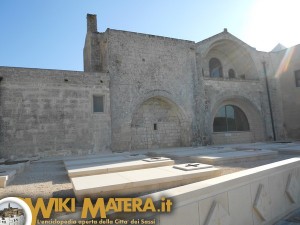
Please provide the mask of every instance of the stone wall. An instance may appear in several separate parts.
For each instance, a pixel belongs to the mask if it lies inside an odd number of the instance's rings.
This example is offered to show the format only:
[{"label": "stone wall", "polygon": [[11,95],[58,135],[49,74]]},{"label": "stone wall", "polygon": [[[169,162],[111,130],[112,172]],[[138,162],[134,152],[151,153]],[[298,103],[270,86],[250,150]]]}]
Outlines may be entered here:
[{"label": "stone wall", "polygon": [[[198,79],[194,80],[198,88],[196,89],[195,100],[197,107],[196,119],[200,132],[199,136],[205,136],[209,139],[208,143],[214,144],[229,143],[238,143],[259,141],[268,140],[272,140],[272,130],[266,88],[263,75],[263,69],[260,62],[261,57],[260,53],[232,35],[225,30],[225,31],[198,43],[196,50]],[[214,118],[219,109],[226,104],[234,105],[240,108],[245,114],[248,120],[250,128],[250,132],[223,132],[213,133],[213,124]],[[223,73],[223,77],[218,78],[210,77],[209,62],[210,58],[217,58],[221,61]],[[228,71],[234,69],[236,75],[235,78],[229,78]]]},{"label": "stone wall", "polygon": [[269,53],[270,61],[270,75],[272,78],[274,90],[276,97],[274,100],[276,103],[281,105],[282,112],[281,115],[282,125],[283,129],[282,136],[285,136],[290,139],[300,139],[300,100],[300,87],[296,87],[295,71],[300,70],[300,45],[279,52]]},{"label": "stone wall", "polygon": [[[205,122],[208,132],[212,134],[213,136],[212,144],[231,143],[245,143],[265,140],[266,136],[265,130],[265,124],[262,107],[264,103],[262,97],[263,87],[259,80],[254,81],[252,80],[225,80],[205,79],[205,90],[207,97],[207,116]],[[220,108],[225,105],[234,105],[240,108],[245,114],[248,120],[250,132],[221,132],[213,133],[213,124],[214,118]]]},{"label": "stone wall", "polygon": [[[137,136],[141,143],[139,147],[145,147],[149,146],[149,139],[151,142],[150,147],[183,146],[190,145],[192,136],[191,125],[194,114],[193,90],[194,86],[193,82],[196,71],[195,55],[193,42],[142,34],[112,30],[107,30],[106,35],[108,39],[108,67],[111,78],[111,87],[112,125],[112,141],[114,150],[119,150],[135,148],[135,139]],[[140,129],[136,128],[136,119],[134,119],[144,108],[148,108],[146,114],[158,115],[156,109],[160,110],[160,115],[150,121],[149,116],[149,128],[151,131],[147,132],[146,126]],[[178,114],[176,121],[170,122],[167,115]],[[154,107],[156,105],[161,105],[161,98],[166,104],[159,109]],[[170,125],[175,132],[168,132],[165,127]],[[152,98],[152,106],[145,106],[145,103]],[[154,129],[154,123],[157,123],[157,133]],[[167,140],[171,141],[167,146]]]},{"label": "stone wall", "polygon": [[[46,156],[55,155],[86,154],[101,151],[110,148],[111,138],[110,102],[109,83],[109,76],[104,73],[94,73],[67,71],[15,68],[0,67],[0,77],[3,78],[0,84],[0,157],[8,157],[37,155]],[[104,96],[104,113],[93,113],[93,109],[92,102],[94,94]]]}]

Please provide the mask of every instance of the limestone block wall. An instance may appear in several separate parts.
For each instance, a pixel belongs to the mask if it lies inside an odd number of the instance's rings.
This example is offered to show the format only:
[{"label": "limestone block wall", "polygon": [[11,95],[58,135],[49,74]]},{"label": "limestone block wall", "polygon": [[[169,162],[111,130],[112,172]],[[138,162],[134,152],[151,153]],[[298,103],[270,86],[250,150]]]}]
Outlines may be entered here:
[{"label": "limestone block wall", "polygon": [[162,214],[157,217],[156,224],[165,225],[178,225],[185,224],[214,225],[218,224],[227,225],[271,225],[294,210],[300,207],[300,158],[290,159],[234,173],[192,184],[155,193],[149,196],[158,200],[163,196],[171,198],[174,204],[171,214]]},{"label": "limestone block wall", "polygon": [[[104,73],[94,73],[67,71],[34,69],[0,67],[0,76],[2,79],[0,86],[0,157],[11,157],[37,155],[43,156],[77,154],[87,154],[104,150],[110,148],[111,138],[110,102],[109,83],[109,77]],[[104,113],[93,113],[93,95],[99,95],[104,96]]]},{"label": "limestone block wall", "polygon": [[[266,136],[266,130],[264,118],[263,104],[264,104],[262,97],[263,87],[259,80],[232,80],[228,79],[222,80],[204,78],[206,98],[205,119],[204,123],[208,133],[212,135],[212,144],[231,143],[241,143],[259,141],[265,140]],[[248,120],[250,131],[234,132],[213,132],[213,124],[214,118],[220,108],[225,105],[234,105],[240,108],[245,114]]]},{"label": "limestone block wall", "polygon": [[[265,82],[264,83],[263,69],[261,61],[261,54],[254,49],[231,34],[226,30],[223,32],[197,43],[196,54],[198,79],[196,81],[201,90],[197,90],[195,97],[195,101],[197,106],[196,120],[200,127],[201,133],[209,139],[208,143],[216,144],[225,143],[249,142],[267,140],[272,140],[272,129]],[[240,108],[247,116],[250,127],[250,132],[234,132],[213,133],[213,120],[219,108],[226,104],[231,104]],[[209,62],[210,58],[215,58],[219,59],[222,65],[223,77],[218,78],[210,77]],[[232,68],[235,72],[235,78],[229,78],[228,72]]]},{"label": "limestone block wall", "polygon": [[285,136],[290,139],[300,139],[300,100],[300,87],[296,87],[295,71],[300,70],[300,44],[291,48],[279,52],[269,53],[270,61],[270,70],[269,75],[272,77],[273,87],[277,88],[273,91],[277,94],[274,100],[280,104],[282,108],[282,112],[281,116],[283,129],[282,136]]},{"label": "limestone block wall", "polygon": [[[135,140],[140,141],[139,146],[147,148],[166,147],[167,142],[173,146],[186,146],[190,145],[192,137],[191,125],[194,115],[194,109],[193,94],[194,86],[193,82],[196,71],[196,67],[194,46],[193,42],[142,34],[112,30],[107,30],[106,35],[108,39],[108,67],[111,78],[111,87],[112,125],[112,146],[113,150],[133,149],[137,148]],[[147,114],[158,115],[147,121],[145,119]],[[149,99],[153,107],[144,107]],[[168,132],[166,128],[170,125],[175,132]],[[154,124],[157,124],[157,132],[154,132]],[[171,117],[178,121],[173,123]],[[143,109],[147,109],[147,112],[142,113]],[[154,105],[161,105],[160,109]],[[138,115],[142,116],[138,120]],[[154,112],[157,110],[161,112]]]}]

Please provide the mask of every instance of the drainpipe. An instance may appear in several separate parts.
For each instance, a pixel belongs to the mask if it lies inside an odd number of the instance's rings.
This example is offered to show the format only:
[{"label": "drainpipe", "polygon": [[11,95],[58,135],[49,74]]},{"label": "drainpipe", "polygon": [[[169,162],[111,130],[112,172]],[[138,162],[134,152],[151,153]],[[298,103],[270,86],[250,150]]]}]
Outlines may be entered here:
[{"label": "drainpipe", "polygon": [[276,141],[276,136],[274,122],[273,116],[273,112],[271,102],[270,93],[268,81],[267,76],[266,66],[266,62],[264,61],[262,62],[263,66],[265,79],[266,83],[266,87],[268,96],[268,102],[270,111],[271,121],[272,127],[273,137],[273,141]]}]

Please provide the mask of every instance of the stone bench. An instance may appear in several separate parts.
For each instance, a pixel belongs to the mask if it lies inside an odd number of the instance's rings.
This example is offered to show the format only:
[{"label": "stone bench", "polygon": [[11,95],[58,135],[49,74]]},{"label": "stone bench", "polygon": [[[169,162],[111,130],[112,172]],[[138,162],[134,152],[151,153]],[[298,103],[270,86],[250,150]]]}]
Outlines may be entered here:
[{"label": "stone bench", "polygon": [[266,150],[245,150],[243,151],[226,152],[220,153],[212,154],[204,156],[191,156],[189,159],[194,162],[197,162],[211,164],[215,165],[227,163],[234,163],[246,161],[251,161],[263,159],[268,159],[276,157],[278,153],[276,151]]},{"label": "stone bench", "polygon": [[173,166],[163,166],[165,167],[152,168],[121,172],[106,174],[71,178],[73,189],[78,200],[82,200],[83,197],[105,197],[124,196],[132,194],[137,195],[138,193],[142,193],[174,187],[210,178],[218,176],[221,174],[221,170],[217,168],[207,168],[196,170],[185,170],[173,168]]},{"label": "stone bench", "polygon": [[152,157],[154,158],[149,158],[141,160],[137,160],[133,161],[108,164],[106,164],[102,165],[98,163],[86,165],[76,165],[68,167],[67,173],[70,178],[74,177],[87,176],[101,174],[117,172],[133,170],[149,168],[156,167],[165,166],[174,164],[174,161],[168,158],[160,157]]}]

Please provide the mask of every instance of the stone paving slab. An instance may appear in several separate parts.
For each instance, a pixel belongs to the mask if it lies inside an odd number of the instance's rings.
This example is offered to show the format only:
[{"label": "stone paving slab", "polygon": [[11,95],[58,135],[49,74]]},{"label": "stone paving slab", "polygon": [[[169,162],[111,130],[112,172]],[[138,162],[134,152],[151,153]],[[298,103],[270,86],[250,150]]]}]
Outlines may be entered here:
[{"label": "stone paving slab", "polygon": [[64,161],[64,164],[67,170],[71,167],[77,165],[86,165],[98,163],[100,164],[116,162],[125,161],[129,161],[134,160],[147,158],[147,156],[142,154],[122,154],[124,155],[119,155],[104,157],[92,158],[77,160],[72,160]]},{"label": "stone paving slab", "polygon": [[13,180],[16,174],[16,170],[0,170],[0,188],[5,188],[9,183],[10,182]]},{"label": "stone paving slab", "polygon": [[75,177],[88,176],[93,175],[110,173],[117,172],[133,170],[149,168],[156,167],[165,166],[174,164],[174,161],[168,158],[159,157],[161,158],[157,159],[155,160],[157,161],[152,160],[152,161],[146,159],[133,161],[116,163],[100,165],[98,163],[89,165],[88,166],[84,165],[77,165],[70,167],[69,167],[67,171],[70,178]]},{"label": "stone paving slab", "polygon": [[73,189],[78,200],[80,200],[84,197],[115,196],[121,195],[136,194],[143,193],[151,191],[174,187],[218,176],[221,174],[221,170],[217,168],[208,168],[200,170],[186,171],[174,168],[171,166],[165,166],[163,167],[144,169],[107,174],[88,176],[71,178]]},{"label": "stone paving slab", "polygon": [[190,159],[191,161],[210,164],[215,165],[226,163],[233,163],[245,161],[251,161],[255,160],[271,158],[276,157],[278,153],[276,151],[266,150],[245,150],[243,151],[227,152],[212,154],[205,156],[191,156]]}]

